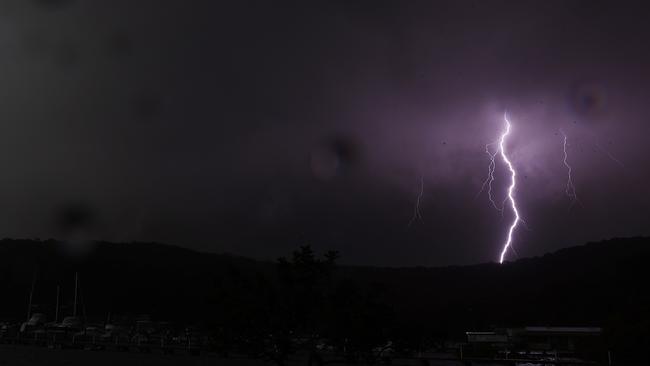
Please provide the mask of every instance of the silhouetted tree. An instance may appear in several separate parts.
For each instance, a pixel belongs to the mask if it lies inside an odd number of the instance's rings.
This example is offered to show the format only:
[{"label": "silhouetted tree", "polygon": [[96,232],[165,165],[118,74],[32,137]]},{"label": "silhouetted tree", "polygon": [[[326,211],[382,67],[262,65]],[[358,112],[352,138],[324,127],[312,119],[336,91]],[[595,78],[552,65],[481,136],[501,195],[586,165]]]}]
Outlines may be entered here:
[{"label": "silhouetted tree", "polygon": [[336,261],[339,257],[337,252],[331,251],[326,253],[322,259],[317,258],[310,246],[301,246],[298,250],[294,251],[291,259],[279,258],[277,266],[278,272],[278,288],[275,309],[269,343],[266,348],[268,357],[280,365],[284,363],[289,354],[299,349],[304,349],[310,351],[310,359],[317,358],[315,350],[318,340],[322,335],[326,317],[325,313],[331,290],[332,274]]}]

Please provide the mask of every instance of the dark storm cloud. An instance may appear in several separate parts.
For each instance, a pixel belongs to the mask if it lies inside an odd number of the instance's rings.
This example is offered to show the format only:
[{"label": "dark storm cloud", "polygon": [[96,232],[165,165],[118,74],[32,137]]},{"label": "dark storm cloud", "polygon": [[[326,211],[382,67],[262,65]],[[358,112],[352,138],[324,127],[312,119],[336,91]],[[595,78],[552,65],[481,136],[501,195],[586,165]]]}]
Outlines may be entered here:
[{"label": "dark storm cloud", "polygon": [[[615,6],[598,2],[362,2],[291,3],[146,1],[142,2],[12,1],[0,5],[0,71],[0,162],[4,170],[0,182],[0,228],[4,236],[65,236],[55,224],[65,208],[81,204],[92,213],[93,225],[84,226],[84,236],[112,240],[157,240],[205,250],[273,258],[307,242],[321,249],[339,249],[349,263],[400,265],[462,263],[495,260],[507,219],[491,208],[485,196],[476,197],[488,169],[484,146],[497,138],[506,108],[515,124],[509,150],[520,173],[518,195],[528,227],[518,233],[515,248],[520,255],[539,254],[555,248],[613,236],[648,234],[645,218],[650,202],[646,182],[648,161],[648,25],[632,2]],[[568,210],[559,129],[567,133],[576,189],[582,204]],[[421,220],[408,226],[422,178]],[[503,188],[505,169],[498,165],[496,188]]]}]

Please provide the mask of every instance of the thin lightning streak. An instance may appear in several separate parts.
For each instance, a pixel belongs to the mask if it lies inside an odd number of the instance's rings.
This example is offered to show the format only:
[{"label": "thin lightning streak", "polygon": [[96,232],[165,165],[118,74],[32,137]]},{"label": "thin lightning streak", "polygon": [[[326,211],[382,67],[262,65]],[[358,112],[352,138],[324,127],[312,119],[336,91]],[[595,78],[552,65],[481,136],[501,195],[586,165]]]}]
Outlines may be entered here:
[{"label": "thin lightning streak", "polygon": [[513,244],[512,246],[511,244],[510,248],[513,252],[518,260],[520,257]]},{"label": "thin lightning streak", "polygon": [[504,118],[506,125],[506,130],[501,136],[499,144],[499,150],[502,158],[506,164],[511,174],[511,183],[508,189],[508,199],[511,203],[511,207],[515,217],[509,228],[506,242],[501,253],[499,263],[503,263],[504,258],[512,242],[512,235],[520,220],[520,218],[513,194],[516,186],[516,172],[512,164],[506,155],[505,146],[506,137],[509,135],[511,129],[511,125],[507,118],[507,113],[504,113]]},{"label": "thin lightning streak", "polygon": [[409,228],[413,222],[417,219],[422,220],[422,219],[420,211],[420,204],[423,193],[424,183],[424,178],[425,177],[421,176],[420,183],[420,191],[417,197],[413,216],[409,222],[408,224]]},{"label": "thin lightning streak", "polygon": [[572,168],[568,161],[567,145],[568,137],[560,128],[560,132],[563,136],[563,151],[564,155],[563,162],[567,170],[567,180],[565,190],[566,195],[572,200],[570,208],[575,202],[579,202],[576,192],[575,187],[572,180]]},{"label": "thin lightning streak", "polygon": [[622,168],[624,168],[625,167],[623,163],[618,159],[615,157],[607,150],[600,145],[596,139],[595,144],[595,146],[604,154],[611,160],[616,163]]},{"label": "thin lightning streak", "polygon": [[617,158],[608,150],[602,146],[599,142],[599,140],[595,133],[591,133],[591,136],[593,140],[594,144],[595,147],[612,161],[617,164],[622,168],[626,168],[622,161]]},{"label": "thin lightning streak", "polygon": [[488,167],[488,175],[483,183],[481,188],[476,197],[477,197],[484,191],[486,186],[488,187],[487,191],[489,200],[494,208],[498,211],[503,212],[503,207],[498,207],[492,195],[492,184],[495,179],[494,174],[496,166],[495,157],[499,152],[498,148],[494,153],[490,152],[490,146],[496,144],[496,142],[485,145],[485,150],[490,160]]}]

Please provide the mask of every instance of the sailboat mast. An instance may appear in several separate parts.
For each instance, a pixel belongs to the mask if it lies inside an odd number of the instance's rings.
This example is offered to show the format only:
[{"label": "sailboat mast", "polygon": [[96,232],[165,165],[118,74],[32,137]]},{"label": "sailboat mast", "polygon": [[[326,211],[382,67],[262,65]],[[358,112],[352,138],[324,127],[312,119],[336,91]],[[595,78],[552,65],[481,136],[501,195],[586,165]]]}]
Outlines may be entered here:
[{"label": "sailboat mast", "polygon": [[31,285],[30,293],[29,297],[27,313],[27,321],[29,321],[31,315],[32,303],[34,290],[35,286],[36,276],[36,270],[35,270],[33,275],[33,279]]},{"label": "sailboat mast", "polygon": [[75,272],[75,286],[74,299],[73,316],[76,317],[77,313],[77,303],[78,285],[78,272]]},{"label": "sailboat mast", "polygon": [[58,323],[59,311],[60,290],[60,287],[61,286],[57,285],[56,299],[55,318],[55,323]]}]

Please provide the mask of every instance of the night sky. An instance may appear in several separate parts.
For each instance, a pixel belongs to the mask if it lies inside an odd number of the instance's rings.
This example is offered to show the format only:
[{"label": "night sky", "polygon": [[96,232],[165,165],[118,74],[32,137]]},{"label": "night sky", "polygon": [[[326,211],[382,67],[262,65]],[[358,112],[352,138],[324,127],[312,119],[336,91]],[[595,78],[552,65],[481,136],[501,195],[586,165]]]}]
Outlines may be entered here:
[{"label": "night sky", "polygon": [[[515,194],[527,225],[515,233],[514,247],[519,257],[532,256],[593,240],[650,234],[650,25],[640,3],[581,1],[342,1],[338,2],[160,1],[2,0],[0,12],[0,237],[57,238],[65,240],[158,241],[204,251],[273,259],[303,245],[342,251],[342,263],[389,266],[466,264],[497,260],[512,214],[495,210],[480,189],[489,168],[485,145],[496,140],[504,128],[503,113],[507,110],[513,129],[506,146],[519,176]],[[565,193],[566,178],[560,129],[568,136],[567,153],[579,202],[574,204]],[[509,178],[505,166],[497,160],[494,197],[503,199]],[[421,187],[420,219],[411,221]]]}]

